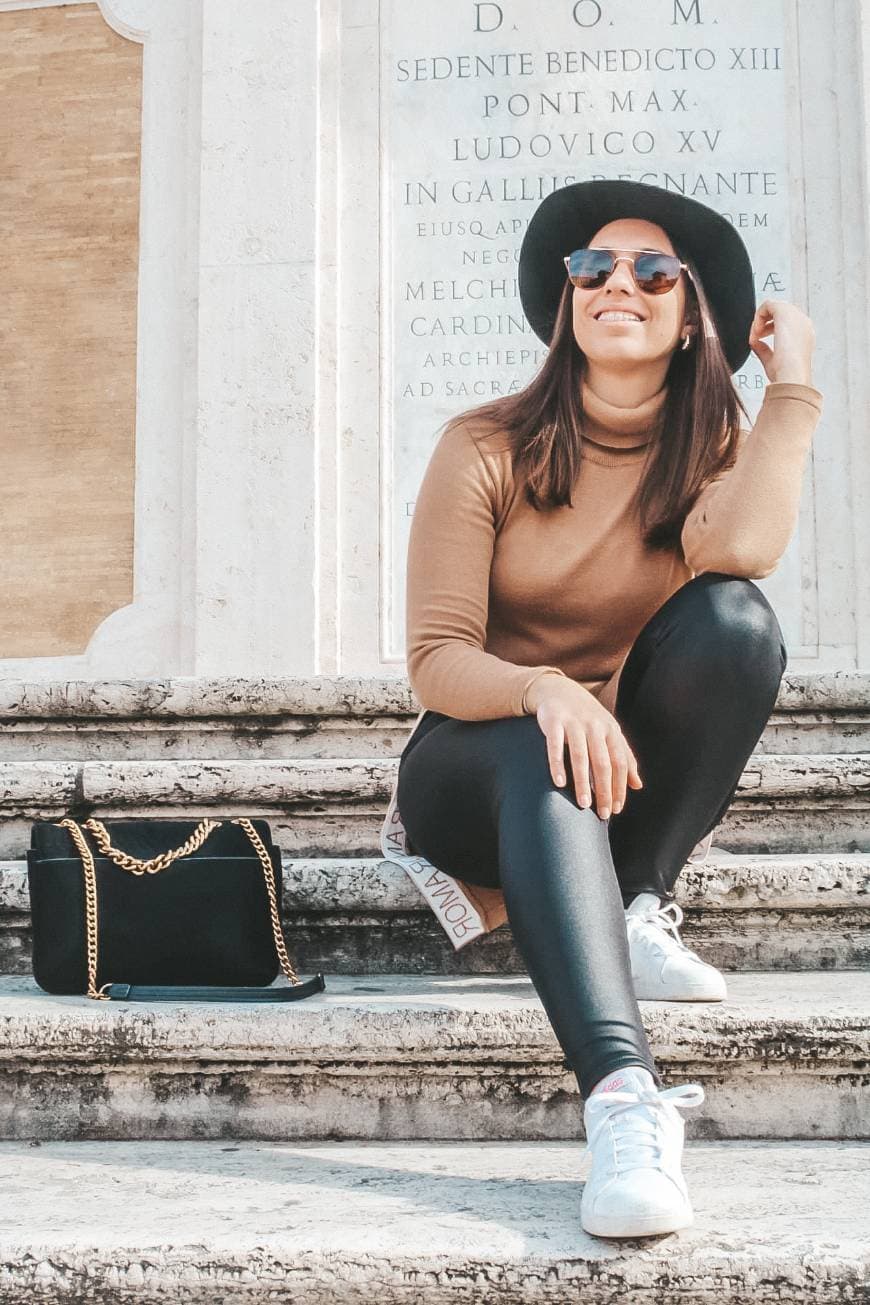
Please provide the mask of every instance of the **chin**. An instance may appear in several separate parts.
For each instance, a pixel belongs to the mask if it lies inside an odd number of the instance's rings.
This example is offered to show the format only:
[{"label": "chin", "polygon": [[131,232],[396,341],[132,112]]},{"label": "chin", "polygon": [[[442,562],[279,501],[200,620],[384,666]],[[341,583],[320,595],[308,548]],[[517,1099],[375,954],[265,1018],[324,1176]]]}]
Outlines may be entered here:
[{"label": "chin", "polygon": [[630,346],[630,342],[625,341],[625,347],[616,347],[605,350],[598,348],[589,349],[584,347],[582,343],[578,342],[578,346],[587,358],[592,362],[603,363],[624,361],[643,362],[654,361],[653,357],[647,354],[636,346]]}]

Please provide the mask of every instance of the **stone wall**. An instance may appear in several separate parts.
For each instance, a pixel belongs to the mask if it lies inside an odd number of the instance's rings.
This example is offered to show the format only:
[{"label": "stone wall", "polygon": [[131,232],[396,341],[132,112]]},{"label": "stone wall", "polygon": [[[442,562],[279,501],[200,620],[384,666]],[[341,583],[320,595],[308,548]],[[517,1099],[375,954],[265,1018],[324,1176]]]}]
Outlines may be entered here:
[{"label": "stone wall", "polygon": [[95,4],[0,11],[0,64],[3,70],[4,182],[0,195],[3,368],[2,466],[7,495],[0,587],[0,657],[51,658],[84,651],[99,622],[132,599],[139,205],[142,47],[108,27]]},{"label": "stone wall", "polygon": [[[510,267],[543,184],[596,175],[669,178],[738,221],[758,272],[757,298],[784,296],[809,312],[818,334],[813,377],[826,401],[807,467],[798,530],[779,569],[759,583],[779,613],[794,672],[866,668],[870,659],[870,455],[868,451],[868,214],[870,15],[857,0],[818,7],[807,0],[760,6],[745,0],[657,0],[641,8],[624,0],[551,5],[545,30],[534,0],[408,4],[380,0],[259,0],[255,7],[224,0],[100,0],[103,17],[115,32],[142,45],[142,151],[133,596],[105,620],[79,655],[8,657],[2,668],[15,676],[403,674],[404,553],[416,486],[441,421],[485,395],[443,389],[465,377],[516,384],[532,374],[538,342],[510,326],[481,336],[495,362],[459,361],[456,339],[440,340],[432,369],[412,320],[467,315],[479,276],[508,283],[485,293],[506,321],[518,314]],[[420,224],[471,218],[472,211],[501,226],[497,241],[417,232]],[[750,407],[760,402],[764,374],[752,355],[737,379]],[[464,78],[459,60],[483,54],[504,77]],[[490,248],[501,250],[498,275],[466,260]],[[449,188],[459,174],[480,184],[473,205]],[[551,153],[576,137],[574,157],[555,169]],[[5,18],[31,6],[0,0]],[[426,370],[438,375],[432,395],[422,392]]]}]

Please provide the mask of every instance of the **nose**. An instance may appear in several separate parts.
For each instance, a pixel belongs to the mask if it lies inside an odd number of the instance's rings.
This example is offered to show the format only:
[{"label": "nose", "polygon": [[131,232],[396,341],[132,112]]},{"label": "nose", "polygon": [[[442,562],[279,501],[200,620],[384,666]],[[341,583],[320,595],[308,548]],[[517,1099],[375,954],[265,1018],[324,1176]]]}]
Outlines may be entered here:
[{"label": "nose", "polygon": [[634,294],[635,285],[629,260],[627,256],[618,257],[613,270],[607,280],[604,288],[616,291],[623,289]]}]

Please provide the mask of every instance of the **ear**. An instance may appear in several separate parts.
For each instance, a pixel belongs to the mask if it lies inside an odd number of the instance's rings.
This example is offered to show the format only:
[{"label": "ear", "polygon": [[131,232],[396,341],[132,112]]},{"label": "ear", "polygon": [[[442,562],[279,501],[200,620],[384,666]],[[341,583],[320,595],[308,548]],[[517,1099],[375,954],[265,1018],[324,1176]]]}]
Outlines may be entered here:
[{"label": "ear", "polygon": [[679,336],[684,337],[687,331],[693,344],[699,334],[699,319],[696,311],[687,311],[684,317],[683,325]]}]

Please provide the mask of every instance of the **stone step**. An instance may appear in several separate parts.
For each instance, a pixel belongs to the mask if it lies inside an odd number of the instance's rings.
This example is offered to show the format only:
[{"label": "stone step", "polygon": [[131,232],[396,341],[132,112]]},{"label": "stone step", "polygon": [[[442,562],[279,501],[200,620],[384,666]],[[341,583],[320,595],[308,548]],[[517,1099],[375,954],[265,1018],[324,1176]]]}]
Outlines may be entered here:
[{"label": "stone step", "polygon": [[[378,850],[380,830],[398,766],[398,759],[304,759],[300,760],[200,761],[185,760],[106,762],[17,761],[0,763],[0,858],[20,858],[29,839],[29,823],[36,818],[58,819],[72,808],[92,808],[103,818],[158,815],[168,818],[249,814],[270,819],[276,841],[289,856],[369,855]],[[744,770],[732,806],[716,830],[715,844],[733,852],[870,852],[870,752],[836,754],[754,754]]]},{"label": "stone step", "polygon": [[[283,759],[287,757],[398,757],[420,708],[405,675],[382,677],[315,676],[262,679],[183,677],[149,680],[71,681],[4,681],[0,686],[0,760],[179,760]],[[774,710],[757,745],[760,752],[799,753],[870,751],[870,672],[835,671],[805,674],[785,673]]]},{"label": "stone step", "polygon": [[[738,856],[713,847],[706,865],[687,864],[677,883],[677,897],[686,914],[680,931],[684,941],[717,967],[732,970],[804,970],[870,967],[870,853]],[[410,973],[524,973],[525,966],[515,947],[509,923],[456,952],[429,907],[400,866],[373,858],[284,858],[284,918],[288,946],[297,966],[307,971]],[[29,973],[32,960],[26,867],[23,862],[0,862],[0,972]]]},{"label": "stone step", "polygon": [[592,1162],[582,1141],[559,1142],[413,1143],[288,1142],[230,1145],[221,1142],[3,1143],[0,1147],[0,1179],[7,1211],[0,1234],[0,1290],[7,1305],[93,1300],[120,1305],[257,1305],[277,1301],[450,1305],[461,1302],[610,1305],[615,1299],[641,1305],[789,1305],[870,1301],[870,1250],[865,1219],[870,1196],[870,1145],[827,1141],[687,1141],[681,1162],[695,1213],[693,1226],[667,1236],[627,1240],[592,1238],[580,1227],[580,1199]]},{"label": "stone step", "polygon": [[[326,991],[289,1005],[102,1002],[43,994],[29,978],[9,975],[0,979],[0,1137],[8,1139],[109,1139],[262,1138],[540,1140],[577,1137],[583,1118],[578,1090],[538,996],[526,976],[339,975],[326,971]],[[870,1137],[870,972],[729,973],[729,998],[722,1003],[640,1002],[644,1024],[665,1086],[696,1080],[706,1088],[706,1102],[686,1114],[687,1135],[700,1138],[863,1139]]]}]

